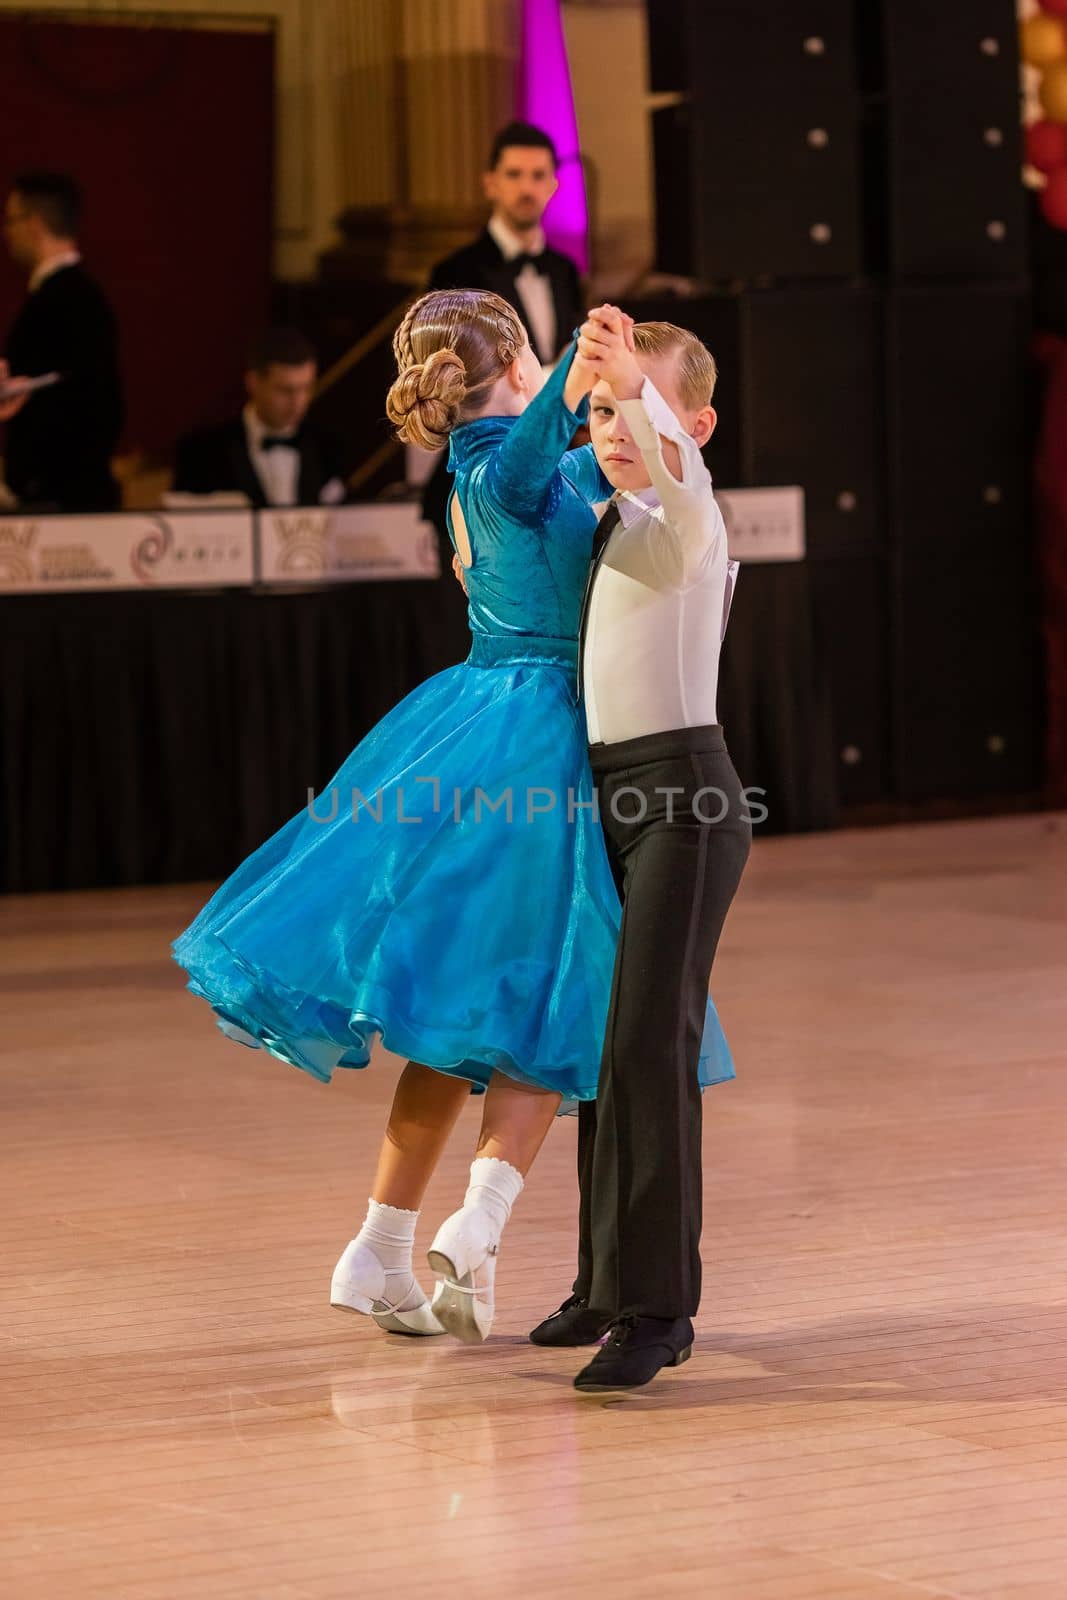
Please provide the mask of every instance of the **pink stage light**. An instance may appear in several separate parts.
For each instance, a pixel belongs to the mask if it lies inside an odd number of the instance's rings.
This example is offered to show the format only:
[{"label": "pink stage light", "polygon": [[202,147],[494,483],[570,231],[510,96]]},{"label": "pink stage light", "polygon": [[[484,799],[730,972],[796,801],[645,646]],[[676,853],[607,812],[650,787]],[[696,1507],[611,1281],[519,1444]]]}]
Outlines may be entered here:
[{"label": "pink stage light", "polygon": [[517,94],[518,116],[545,130],[553,140],[559,156],[559,189],[546,211],[544,224],[549,243],[573,257],[582,272],[588,271],[588,214],[577,124],[564,35],[560,0],[522,0],[520,47]]}]

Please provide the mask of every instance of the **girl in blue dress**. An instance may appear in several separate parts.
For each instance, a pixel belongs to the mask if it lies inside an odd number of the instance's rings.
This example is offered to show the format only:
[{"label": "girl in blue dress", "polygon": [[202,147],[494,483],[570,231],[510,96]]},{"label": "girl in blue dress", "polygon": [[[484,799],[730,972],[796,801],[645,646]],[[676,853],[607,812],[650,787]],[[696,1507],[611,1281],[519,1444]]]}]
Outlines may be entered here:
[{"label": "girl in blue dress", "polygon": [[[369,1314],[388,1331],[485,1339],[492,1322],[496,1255],[504,1225],[561,1102],[595,1098],[620,910],[594,805],[583,715],[575,694],[578,620],[596,517],[590,505],[610,492],[589,449],[568,451],[596,375],[570,351],[546,383],[515,310],[490,292],[442,291],[426,295],[409,310],[393,341],[399,372],[387,408],[401,439],[432,449],[448,442],[455,483],[448,516],[468,587],[472,648],[467,662],[430,678],[389,713],[351,753],[328,789],[235,870],[173,947],[193,992],[210,1001],[223,1031],[327,1081],[336,1067],[365,1067],[375,1040],[408,1059],[396,1089],[364,1225],[337,1262],[330,1294],[334,1306]],[[485,1095],[481,1130],[464,1205],[439,1229],[428,1258],[441,1280],[431,1308],[411,1268],[414,1236],[422,1195],[470,1090]],[[707,1082],[734,1076],[728,1050],[711,1011],[701,1069]]]}]

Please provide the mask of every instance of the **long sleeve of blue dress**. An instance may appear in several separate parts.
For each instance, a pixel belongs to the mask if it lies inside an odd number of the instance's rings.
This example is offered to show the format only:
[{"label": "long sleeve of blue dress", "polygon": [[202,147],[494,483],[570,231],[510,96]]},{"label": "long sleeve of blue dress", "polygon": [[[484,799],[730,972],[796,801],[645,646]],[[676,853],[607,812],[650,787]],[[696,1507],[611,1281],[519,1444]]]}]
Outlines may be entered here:
[{"label": "long sleeve of blue dress", "polygon": [[561,466],[562,473],[581,497],[591,505],[610,498],[613,493],[613,487],[601,470],[591,444],[567,451]]},{"label": "long sleeve of blue dress", "polygon": [[565,404],[564,391],[577,346],[572,344],[540,392],[514,423],[495,451],[486,472],[483,492],[512,518],[531,523],[536,521],[575,433],[586,422],[589,402],[584,398],[578,411],[573,411]]}]

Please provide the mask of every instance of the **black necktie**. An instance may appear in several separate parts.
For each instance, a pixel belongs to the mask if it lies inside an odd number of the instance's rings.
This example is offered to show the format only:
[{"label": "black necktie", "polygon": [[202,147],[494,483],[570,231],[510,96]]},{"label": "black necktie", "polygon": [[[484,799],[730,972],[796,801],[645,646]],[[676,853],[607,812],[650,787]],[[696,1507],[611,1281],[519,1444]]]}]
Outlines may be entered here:
[{"label": "black necktie", "polygon": [[295,434],[288,436],[276,435],[264,435],[259,442],[259,449],[266,451],[270,451],[276,448],[284,448],[299,449],[299,436]]},{"label": "black necktie", "polygon": [[589,608],[594,580],[611,535],[621,520],[621,513],[617,500],[613,498],[609,503],[598,523],[593,538],[590,566],[582,601],[579,624],[577,678],[577,693],[580,701],[583,691],[583,667],[585,640]]}]

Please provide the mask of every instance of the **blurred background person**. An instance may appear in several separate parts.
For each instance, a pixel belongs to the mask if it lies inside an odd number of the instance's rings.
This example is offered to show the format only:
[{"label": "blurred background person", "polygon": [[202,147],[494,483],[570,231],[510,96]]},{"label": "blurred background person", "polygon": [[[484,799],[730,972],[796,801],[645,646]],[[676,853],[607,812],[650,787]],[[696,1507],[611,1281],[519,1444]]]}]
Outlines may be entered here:
[{"label": "blurred background person", "polygon": [[119,506],[119,489],[110,467],[123,419],[116,317],[103,291],[82,264],[77,242],[82,196],[73,178],[59,172],[29,171],[15,176],[4,209],[4,236],[12,259],[27,275],[29,292],[9,331],[4,350],[11,372],[28,377],[57,373],[61,381],[33,393],[6,424],[5,481],[21,506],[69,511],[109,511]]},{"label": "blurred background person", "polygon": [[473,287],[495,291],[516,309],[526,328],[531,346],[543,364],[553,364],[584,315],[578,269],[570,257],[548,246],[542,226],[543,213],[558,188],[556,149],[548,134],[526,122],[511,122],[496,135],[482,185],[493,209],[487,225],[474,241],[439,261],[431,270],[430,289]]},{"label": "blurred background person", "polygon": [[[552,366],[584,316],[581,282],[577,266],[571,258],[547,244],[542,225],[543,214],[558,187],[557,154],[553,141],[544,131],[528,123],[515,120],[496,133],[482,182],[493,211],[483,231],[471,242],[434,264],[430,278],[430,289],[477,288],[493,291],[514,307],[525,326],[531,347],[544,365]],[[451,555],[444,514],[451,480],[445,454],[441,454],[428,478],[423,498],[423,515],[437,528],[444,552],[443,571],[448,571]]]},{"label": "blurred background person", "polygon": [[256,507],[337,504],[346,498],[340,441],[306,420],[317,378],[317,358],[313,346],[297,329],[276,326],[263,333],[251,349],[244,381],[248,399],[240,416],[227,423],[198,430],[178,441],[173,491],[197,495],[240,492]]}]

